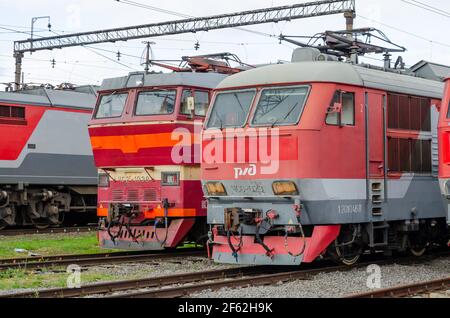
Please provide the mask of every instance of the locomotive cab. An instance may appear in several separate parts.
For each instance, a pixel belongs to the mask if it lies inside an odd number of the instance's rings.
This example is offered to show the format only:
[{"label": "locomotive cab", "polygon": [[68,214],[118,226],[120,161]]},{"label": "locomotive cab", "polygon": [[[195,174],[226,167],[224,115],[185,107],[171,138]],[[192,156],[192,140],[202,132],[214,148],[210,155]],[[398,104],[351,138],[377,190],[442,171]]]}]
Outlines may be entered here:
[{"label": "locomotive cab", "polygon": [[450,224],[450,108],[450,78],[447,78],[445,82],[445,87],[444,96],[442,104],[439,125],[439,158],[440,162],[439,169],[439,174],[441,190],[445,201],[448,206],[447,215],[447,223]]},{"label": "locomotive cab", "polygon": [[160,250],[166,248],[174,248],[184,241],[195,241],[206,234],[205,226],[206,210],[200,183],[199,138],[202,124],[208,108],[211,89],[226,76],[216,73],[203,73],[182,72],[154,74],[133,73],[125,77],[105,80],[101,88],[96,108],[89,126],[91,140],[95,161],[99,171],[98,216],[102,219],[98,235],[100,245],[105,248],[128,250]]}]

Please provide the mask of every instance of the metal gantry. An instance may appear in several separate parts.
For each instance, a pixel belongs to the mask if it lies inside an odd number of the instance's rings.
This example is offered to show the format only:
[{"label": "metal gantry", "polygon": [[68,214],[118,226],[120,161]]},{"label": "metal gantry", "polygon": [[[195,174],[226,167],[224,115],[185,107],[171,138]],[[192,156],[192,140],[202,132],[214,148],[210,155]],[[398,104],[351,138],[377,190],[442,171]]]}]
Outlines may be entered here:
[{"label": "metal gantry", "polygon": [[355,0],[323,0],[306,3],[302,3],[288,6],[282,6],[206,17],[185,19],[166,22],[119,28],[71,34],[18,41],[14,42],[14,56],[16,59],[16,84],[20,83],[21,65],[21,61],[25,52],[32,52],[95,44],[121,41],[187,33],[191,33],[237,27],[268,23],[286,21],[297,19],[344,13],[355,12]]}]

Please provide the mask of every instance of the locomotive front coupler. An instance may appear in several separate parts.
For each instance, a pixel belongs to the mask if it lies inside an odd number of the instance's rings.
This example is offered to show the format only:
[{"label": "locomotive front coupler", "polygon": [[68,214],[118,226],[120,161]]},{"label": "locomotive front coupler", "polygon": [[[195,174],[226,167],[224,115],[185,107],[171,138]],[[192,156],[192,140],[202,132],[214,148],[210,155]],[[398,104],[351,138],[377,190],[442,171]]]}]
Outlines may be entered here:
[{"label": "locomotive front coupler", "polygon": [[225,231],[238,232],[241,226],[255,226],[260,223],[264,218],[262,210],[245,209],[237,208],[228,208],[230,209],[225,209],[224,214],[224,227]]}]

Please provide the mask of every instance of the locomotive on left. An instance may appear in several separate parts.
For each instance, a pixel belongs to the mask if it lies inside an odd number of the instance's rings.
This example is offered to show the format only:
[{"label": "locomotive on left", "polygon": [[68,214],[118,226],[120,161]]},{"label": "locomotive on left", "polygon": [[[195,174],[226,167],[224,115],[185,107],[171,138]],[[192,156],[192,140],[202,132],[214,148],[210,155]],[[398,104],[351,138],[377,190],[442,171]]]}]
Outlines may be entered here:
[{"label": "locomotive on left", "polygon": [[0,230],[8,226],[18,226],[33,225],[40,228],[61,224],[73,211],[78,222],[88,220],[92,213],[95,218],[97,174],[90,146],[87,125],[96,100],[96,88],[92,86],[81,86],[56,89],[42,87],[14,92],[0,92],[0,135],[2,136],[0,144]]}]

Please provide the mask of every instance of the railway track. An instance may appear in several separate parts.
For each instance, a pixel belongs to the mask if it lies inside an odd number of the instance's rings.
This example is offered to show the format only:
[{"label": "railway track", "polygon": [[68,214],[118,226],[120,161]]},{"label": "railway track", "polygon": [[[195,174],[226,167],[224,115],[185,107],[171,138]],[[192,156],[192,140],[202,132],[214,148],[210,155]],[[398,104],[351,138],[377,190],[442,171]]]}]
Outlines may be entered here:
[{"label": "railway track", "polygon": [[2,297],[13,298],[31,298],[35,297],[50,298],[84,297],[94,295],[102,295],[108,298],[171,298],[182,297],[205,290],[217,290],[225,287],[232,288],[267,285],[271,285],[281,282],[310,279],[315,275],[325,272],[346,271],[356,268],[362,268],[372,264],[384,265],[411,261],[422,262],[430,259],[426,258],[421,260],[406,258],[394,259],[364,262],[353,267],[323,264],[318,267],[314,265],[302,269],[281,267],[262,266],[254,267],[243,267],[196,273],[180,274],[168,276],[134,280],[103,283],[84,286],[78,289],[53,289],[7,295]]},{"label": "railway track", "polygon": [[450,277],[446,277],[448,278],[438,280],[422,282],[413,284],[399,286],[386,289],[377,290],[365,293],[351,295],[344,298],[402,298],[426,294],[433,292],[445,291],[450,289]]},{"label": "railway track", "polygon": [[18,229],[6,230],[0,231],[0,236],[4,236],[8,237],[28,235],[47,234],[54,234],[77,233],[82,233],[97,232],[97,225],[93,226],[73,227],[54,228],[42,229]]},{"label": "railway track", "polygon": [[8,259],[0,260],[0,270],[5,269],[38,269],[72,265],[87,266],[107,264],[130,263],[139,263],[170,258],[197,257],[201,257],[206,256],[206,253],[197,249],[188,249],[184,250],[165,251],[155,252],[148,252],[144,253],[140,252],[125,252],[84,255],[66,255],[46,257],[35,257],[12,259]]}]

